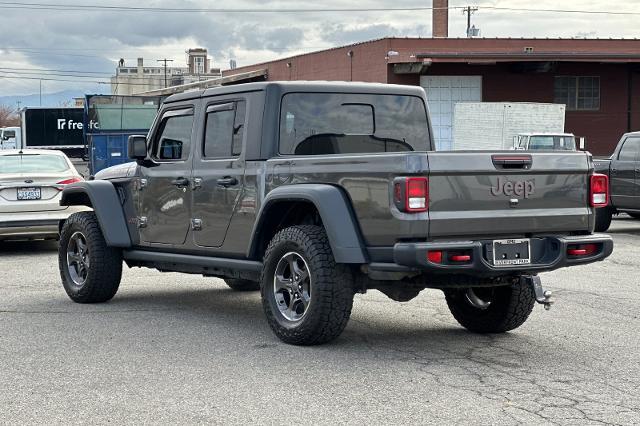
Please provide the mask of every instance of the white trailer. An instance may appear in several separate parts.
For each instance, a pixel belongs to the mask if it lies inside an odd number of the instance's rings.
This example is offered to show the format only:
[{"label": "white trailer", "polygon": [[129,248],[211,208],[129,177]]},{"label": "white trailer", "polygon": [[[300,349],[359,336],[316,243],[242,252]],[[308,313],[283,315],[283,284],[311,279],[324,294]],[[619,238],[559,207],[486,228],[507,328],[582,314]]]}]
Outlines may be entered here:
[{"label": "white trailer", "polygon": [[565,105],[561,104],[531,103],[481,102],[461,102],[454,105],[453,140],[453,150],[487,150],[514,149],[514,137],[521,134],[530,133],[564,133],[565,121]]}]

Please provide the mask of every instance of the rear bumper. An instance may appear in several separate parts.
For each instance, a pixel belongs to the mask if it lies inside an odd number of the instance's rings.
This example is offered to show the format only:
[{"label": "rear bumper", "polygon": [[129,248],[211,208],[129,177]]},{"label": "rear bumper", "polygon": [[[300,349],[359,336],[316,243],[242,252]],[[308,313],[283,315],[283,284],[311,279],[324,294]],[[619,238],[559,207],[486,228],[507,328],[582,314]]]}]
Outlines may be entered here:
[{"label": "rear bumper", "polygon": [[15,213],[3,213],[0,217],[0,240],[21,239],[57,238],[59,233],[59,226],[60,222],[65,220],[72,214],[80,211],[91,210],[82,206],[77,207],[75,206],[63,210],[55,211]]},{"label": "rear bumper", "polygon": [[[393,248],[394,263],[376,263],[370,265],[370,269],[382,271],[398,272],[403,271],[422,271],[430,273],[452,273],[491,276],[511,275],[515,273],[524,274],[531,274],[558,269],[563,267],[586,264],[602,260],[608,257],[613,251],[613,241],[610,236],[601,234],[595,234],[584,236],[566,236],[562,237],[546,236],[531,238],[531,264],[502,266],[494,266],[491,254],[493,240],[439,242],[419,243],[398,243]],[[444,256],[442,263],[435,263],[428,260],[429,251],[456,252],[462,252],[470,254],[470,260],[465,262],[451,262]],[[598,248],[593,254],[585,256],[574,256],[567,254],[568,245],[596,244]]]},{"label": "rear bumper", "polygon": [[54,221],[48,220],[49,221],[29,222],[15,223],[10,226],[0,223],[0,240],[21,239],[57,238],[59,231],[59,220]]}]

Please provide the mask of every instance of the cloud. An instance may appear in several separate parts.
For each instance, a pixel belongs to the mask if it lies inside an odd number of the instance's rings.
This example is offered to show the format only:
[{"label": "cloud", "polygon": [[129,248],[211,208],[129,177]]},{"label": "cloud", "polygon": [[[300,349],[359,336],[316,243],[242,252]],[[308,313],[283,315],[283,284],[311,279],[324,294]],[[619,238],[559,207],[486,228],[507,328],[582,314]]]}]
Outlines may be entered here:
[{"label": "cloud", "polygon": [[335,23],[323,26],[322,37],[325,41],[336,44],[349,44],[388,36],[391,37],[426,37],[431,35],[431,27],[422,24],[405,26],[386,24],[368,24],[352,26],[348,24]]}]

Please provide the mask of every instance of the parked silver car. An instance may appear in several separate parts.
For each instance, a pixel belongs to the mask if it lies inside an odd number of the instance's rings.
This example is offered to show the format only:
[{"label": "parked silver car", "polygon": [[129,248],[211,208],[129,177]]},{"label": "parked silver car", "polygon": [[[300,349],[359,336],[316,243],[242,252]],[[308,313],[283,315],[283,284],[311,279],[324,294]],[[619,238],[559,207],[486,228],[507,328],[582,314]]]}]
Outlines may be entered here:
[{"label": "parked silver car", "polygon": [[64,153],[53,150],[26,150],[0,150],[0,240],[17,239],[54,239],[58,237],[60,222],[73,213],[88,209],[84,207],[60,206],[59,202],[63,188],[67,185],[84,180]]}]

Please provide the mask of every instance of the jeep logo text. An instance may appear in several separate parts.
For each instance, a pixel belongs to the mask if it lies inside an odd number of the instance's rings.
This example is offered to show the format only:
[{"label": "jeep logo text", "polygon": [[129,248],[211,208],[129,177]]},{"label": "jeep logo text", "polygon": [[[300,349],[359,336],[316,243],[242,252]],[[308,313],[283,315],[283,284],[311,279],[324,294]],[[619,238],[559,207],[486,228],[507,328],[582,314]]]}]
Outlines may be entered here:
[{"label": "jeep logo text", "polygon": [[498,177],[498,181],[496,186],[491,187],[491,194],[495,196],[502,194],[509,196],[514,196],[514,195],[522,197],[527,198],[534,193],[535,189],[535,184],[533,180],[512,182],[502,177]]}]

